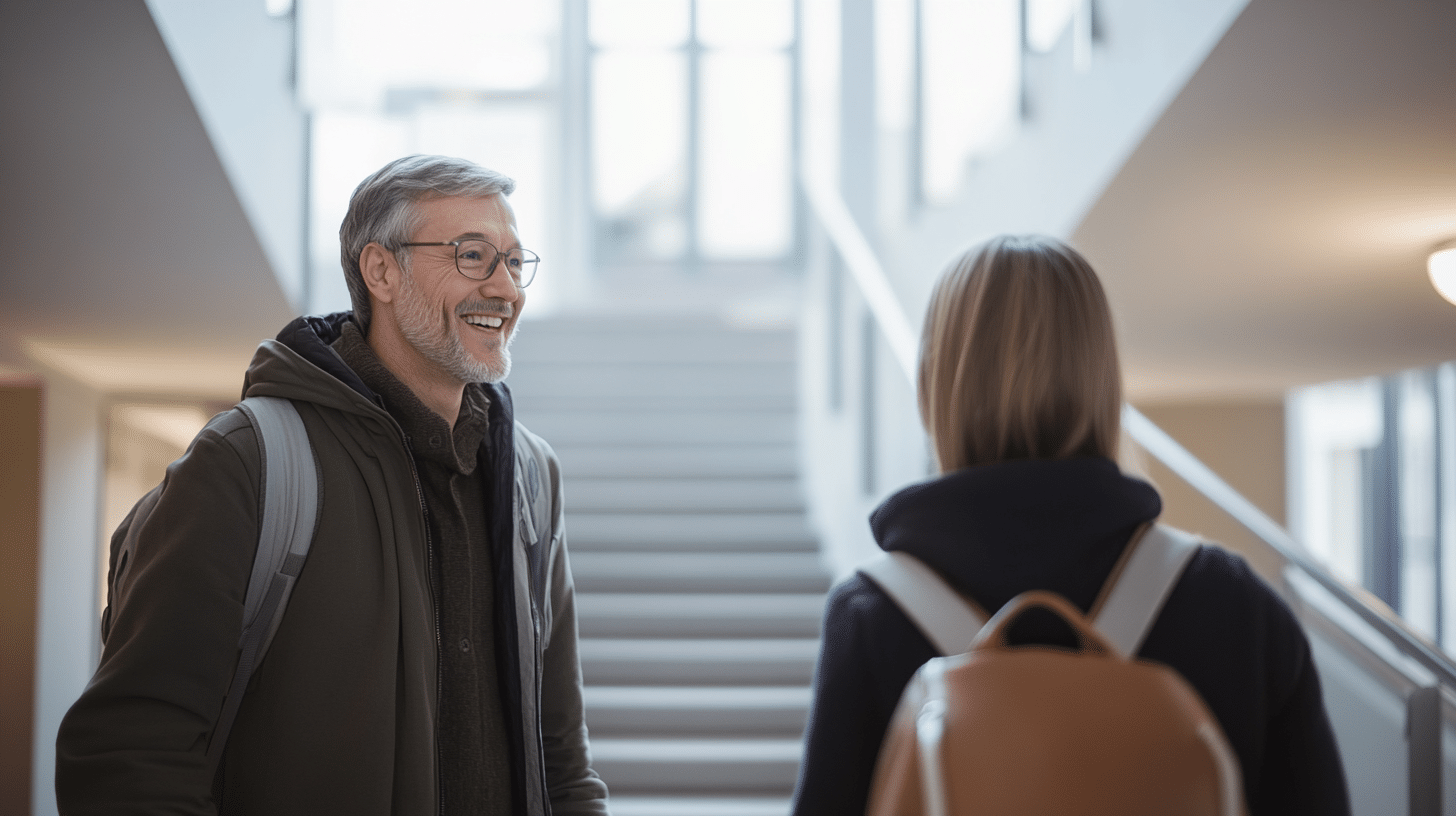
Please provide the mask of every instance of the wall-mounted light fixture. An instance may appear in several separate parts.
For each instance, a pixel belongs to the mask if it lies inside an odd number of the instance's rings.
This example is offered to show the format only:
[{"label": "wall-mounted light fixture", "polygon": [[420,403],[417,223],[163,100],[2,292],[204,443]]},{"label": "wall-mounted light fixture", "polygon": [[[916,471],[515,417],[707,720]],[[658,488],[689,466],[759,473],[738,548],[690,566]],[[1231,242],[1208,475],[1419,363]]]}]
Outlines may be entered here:
[{"label": "wall-mounted light fixture", "polygon": [[1450,241],[1435,248],[1428,259],[1428,273],[1433,286],[1447,301],[1456,304],[1456,241]]}]

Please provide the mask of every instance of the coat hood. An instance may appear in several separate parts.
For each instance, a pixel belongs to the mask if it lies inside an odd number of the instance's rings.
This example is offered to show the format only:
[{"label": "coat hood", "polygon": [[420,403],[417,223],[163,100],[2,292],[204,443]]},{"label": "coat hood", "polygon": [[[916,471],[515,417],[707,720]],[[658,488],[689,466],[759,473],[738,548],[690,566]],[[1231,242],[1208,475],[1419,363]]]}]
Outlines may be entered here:
[{"label": "coat hood", "polygon": [[368,413],[383,409],[379,397],[370,390],[330,346],[340,335],[344,324],[354,318],[348,311],[322,316],[303,316],[292,321],[272,340],[264,340],[255,352],[245,375],[242,396],[275,396],[309,402],[351,413]]},{"label": "coat hood", "polygon": [[888,498],[871,516],[871,528],[882,549],[903,551],[920,558],[991,613],[1023,590],[1053,587],[1084,610],[1090,606],[1133,532],[1161,513],[1161,499],[1149,484],[1123,474],[1114,462],[1101,456],[1058,460],[1022,460],[964,469],[905,489]]}]

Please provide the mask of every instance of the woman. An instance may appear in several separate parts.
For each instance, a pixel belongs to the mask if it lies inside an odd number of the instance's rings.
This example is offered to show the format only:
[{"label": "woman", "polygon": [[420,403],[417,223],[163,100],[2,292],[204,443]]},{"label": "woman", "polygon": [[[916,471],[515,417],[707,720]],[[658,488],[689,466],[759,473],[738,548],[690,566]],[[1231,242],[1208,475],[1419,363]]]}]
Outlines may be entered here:
[{"label": "woman", "polygon": [[[932,297],[922,342],[918,405],[942,475],[893,495],[870,516],[879,546],[915,555],[991,614],[1026,589],[1055,590],[1086,613],[1133,533],[1161,513],[1161,500],[1151,485],[1123,474],[1115,461],[1120,432],[1121,380],[1111,316],[1101,285],[1087,262],[1069,246],[1044,237],[999,237],[967,252],[945,272]],[[1342,771],[1307,641],[1288,608],[1235,554],[1204,545],[1189,563],[1145,641],[1139,656],[1175,667],[1205,699],[1239,758],[1250,815],[1349,813]],[[918,667],[938,653],[879,586],[858,574],[834,588],[827,607],[815,693],[793,813],[798,816],[863,814],[880,742],[904,686]],[[1027,615],[1012,629],[1012,642],[1071,643],[1068,633],[1052,618]]]}]

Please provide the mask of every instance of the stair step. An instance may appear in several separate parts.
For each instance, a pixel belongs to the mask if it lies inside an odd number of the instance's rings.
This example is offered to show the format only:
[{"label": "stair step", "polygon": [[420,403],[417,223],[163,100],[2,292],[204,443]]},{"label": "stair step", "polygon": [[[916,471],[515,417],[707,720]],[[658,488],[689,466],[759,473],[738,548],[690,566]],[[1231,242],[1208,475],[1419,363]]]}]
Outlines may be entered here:
[{"label": "stair step", "polygon": [[788,816],[810,698],[824,598],[830,582],[808,521],[798,476],[796,331],[780,328],[744,331],[711,318],[652,315],[589,317],[577,315],[526,321],[510,381],[518,420],[554,445],[561,462],[581,640],[579,646],[594,766],[611,789],[614,816]]},{"label": "stair step", "polygon": [[740,410],[666,411],[655,407],[645,410],[596,410],[588,403],[583,409],[521,412],[520,419],[525,426],[556,445],[598,445],[608,440],[618,446],[648,446],[669,447],[675,444],[689,444],[698,446],[777,443],[790,445],[794,443],[796,416],[792,410]]},{"label": "stair step", "polygon": [[610,802],[612,816],[788,816],[792,801],[786,797],[698,797],[676,796],[612,796]]},{"label": "stair step", "polygon": [[551,396],[588,397],[634,395],[645,397],[670,396],[683,393],[729,397],[749,392],[761,395],[793,398],[796,394],[795,364],[791,361],[772,362],[730,361],[712,363],[690,360],[667,362],[633,360],[604,364],[573,359],[569,362],[524,365],[510,377],[511,392],[521,398]]},{"label": "stair step", "polygon": [[528,317],[517,329],[523,338],[512,349],[513,360],[522,369],[553,362],[614,364],[621,361],[688,362],[710,365],[720,361],[771,363],[791,362],[797,358],[797,338],[795,332],[783,330],[744,330],[709,321],[653,318],[650,322],[637,320],[627,323],[575,317],[535,321]]},{"label": "stair step", "polygon": [[826,592],[831,581],[817,553],[743,553],[577,552],[571,556],[571,567],[578,592],[712,591],[765,592]]},{"label": "stair step", "polygon": [[804,506],[799,480],[791,478],[768,479],[719,478],[569,478],[566,485],[569,503],[575,512],[661,511],[666,512],[696,512],[717,510],[803,512]]},{"label": "stair step", "polygon": [[585,637],[812,637],[818,635],[825,599],[822,593],[733,594],[723,593],[676,594],[658,593],[581,593],[576,596],[580,633]]},{"label": "stair step", "polygon": [[746,444],[729,446],[687,444],[669,447],[647,446],[626,447],[605,445],[602,438],[579,445],[566,444],[550,440],[560,459],[564,476],[569,479],[601,477],[648,478],[728,478],[733,477],[796,478],[798,471],[797,450],[789,444]]},{"label": "stair step", "polygon": [[807,684],[811,682],[818,650],[816,638],[708,638],[704,639],[632,638],[602,638],[586,637],[579,642],[579,653],[585,682],[589,685],[692,684],[719,685],[732,683],[751,684]]},{"label": "stair step", "polygon": [[588,724],[593,737],[613,737],[639,735],[661,736],[695,734],[706,736],[753,735],[763,737],[799,738],[802,734],[812,694],[808,687],[737,687],[589,686],[584,690]]},{"label": "stair step", "polygon": [[572,509],[581,513],[618,513],[622,511],[644,510],[668,513],[690,513],[710,510],[803,512],[804,496],[799,489],[799,480],[792,478],[769,479],[717,478],[568,478],[565,483]]},{"label": "stair step", "polygon": [[567,530],[573,550],[687,551],[694,552],[717,548],[732,551],[818,552],[817,539],[810,533],[803,513],[703,513],[666,515],[627,513],[579,513],[570,511],[568,497]]},{"label": "stair step", "polygon": [[611,790],[626,793],[642,791],[713,792],[746,791],[788,793],[794,785],[802,747],[798,739],[609,739],[591,740],[592,765]]},{"label": "stair step", "polygon": [[695,413],[726,410],[752,412],[794,413],[797,398],[790,395],[743,393],[722,396],[692,392],[683,392],[657,396],[645,396],[641,394],[549,394],[527,393],[516,397],[513,391],[513,402],[518,417],[529,427],[534,427],[531,418],[539,414],[568,414],[589,405],[592,410],[617,414],[650,411],[670,411],[678,413]]}]

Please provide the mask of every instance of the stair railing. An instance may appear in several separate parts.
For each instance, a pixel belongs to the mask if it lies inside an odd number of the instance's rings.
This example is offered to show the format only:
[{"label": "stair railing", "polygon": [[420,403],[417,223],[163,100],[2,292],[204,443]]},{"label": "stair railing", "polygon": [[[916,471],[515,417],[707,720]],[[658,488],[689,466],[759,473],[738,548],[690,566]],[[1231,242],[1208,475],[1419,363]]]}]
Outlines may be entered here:
[{"label": "stair railing", "polygon": [[[1141,448],[1247,530],[1283,564],[1283,592],[1305,624],[1335,632],[1342,647],[1363,666],[1401,686],[1405,699],[1405,730],[1407,742],[1407,796],[1411,816],[1435,816],[1442,812],[1443,739],[1456,686],[1456,662],[1420,635],[1381,601],[1362,589],[1350,587],[1313,560],[1288,532],[1129,403],[1123,410],[1123,429]],[[878,258],[833,184],[815,178],[806,171],[799,180],[813,223],[827,239],[828,248],[848,272],[874,324],[914,397],[917,375],[917,336]],[[822,310],[841,308],[839,303],[827,303]],[[870,412],[874,407],[866,403],[860,410]]]}]

